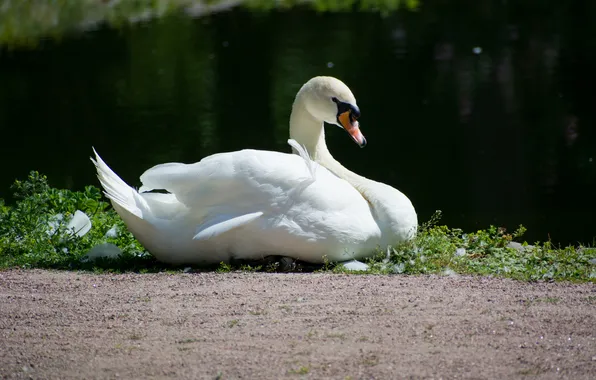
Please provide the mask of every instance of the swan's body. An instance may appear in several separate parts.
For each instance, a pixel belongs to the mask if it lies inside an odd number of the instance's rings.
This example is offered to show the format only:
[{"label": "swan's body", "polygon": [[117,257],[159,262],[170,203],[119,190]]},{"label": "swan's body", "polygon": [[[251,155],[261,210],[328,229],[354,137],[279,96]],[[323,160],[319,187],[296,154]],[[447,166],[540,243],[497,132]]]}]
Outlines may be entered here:
[{"label": "swan's body", "polygon": [[[130,187],[117,176],[96,153],[98,176],[107,196],[134,236],[160,261],[181,264],[212,264],[233,259],[258,259],[273,255],[282,255],[314,263],[360,259],[373,254],[377,248],[407,240],[415,235],[417,224],[416,214],[410,200],[399,191],[385,184],[369,180],[350,172],[333,159],[325,145],[323,121],[342,125],[362,147],[366,143],[355,120],[359,114],[352,94],[343,83],[334,78],[318,77],[306,83],[296,97],[290,122],[290,142],[296,154],[254,150],[246,150],[212,155],[194,164],[169,163],[155,166],[141,176],[142,186],[139,192]],[[148,192],[164,188],[169,194]],[[334,112],[336,104],[340,111]]]}]

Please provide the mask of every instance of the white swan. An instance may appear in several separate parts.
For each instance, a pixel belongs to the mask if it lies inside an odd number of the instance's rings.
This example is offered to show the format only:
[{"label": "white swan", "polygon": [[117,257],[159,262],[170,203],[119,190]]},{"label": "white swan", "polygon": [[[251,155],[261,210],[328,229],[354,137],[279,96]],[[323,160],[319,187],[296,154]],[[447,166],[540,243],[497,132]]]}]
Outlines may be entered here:
[{"label": "white swan", "polygon": [[[325,143],[323,122],[337,125],[345,129],[360,146],[367,144],[356,119],[360,114],[353,94],[343,82],[331,77],[315,77],[302,86],[295,99],[290,119],[290,144],[296,154],[257,150],[247,150],[215,154],[193,164],[169,163],[158,165],[146,171],[141,177],[143,186],[137,191],[129,186],[112,171],[94,150],[96,159],[92,159],[105,193],[134,236],[160,261],[177,264],[212,264],[237,259],[259,259],[272,255],[280,255],[318,264],[325,260],[342,262],[364,258],[373,255],[377,248],[408,240],[416,234],[417,215],[409,199],[399,191],[385,184],[367,179],[348,170],[332,157]],[[169,194],[150,192],[158,189],[167,190]]]}]

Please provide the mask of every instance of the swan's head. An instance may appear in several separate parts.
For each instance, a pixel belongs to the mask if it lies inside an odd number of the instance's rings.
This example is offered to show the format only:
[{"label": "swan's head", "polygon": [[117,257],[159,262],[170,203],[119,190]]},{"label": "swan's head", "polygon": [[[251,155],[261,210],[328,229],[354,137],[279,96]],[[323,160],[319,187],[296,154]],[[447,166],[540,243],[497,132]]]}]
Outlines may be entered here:
[{"label": "swan's head", "polygon": [[356,103],[356,99],[348,87],[341,81],[332,77],[320,76],[313,78],[306,83],[304,85],[300,92],[303,98],[306,108],[310,114],[319,120],[331,124],[337,125],[347,131],[355,142],[361,147],[366,146],[366,140],[360,131],[359,124],[357,120],[360,116],[360,111]]}]

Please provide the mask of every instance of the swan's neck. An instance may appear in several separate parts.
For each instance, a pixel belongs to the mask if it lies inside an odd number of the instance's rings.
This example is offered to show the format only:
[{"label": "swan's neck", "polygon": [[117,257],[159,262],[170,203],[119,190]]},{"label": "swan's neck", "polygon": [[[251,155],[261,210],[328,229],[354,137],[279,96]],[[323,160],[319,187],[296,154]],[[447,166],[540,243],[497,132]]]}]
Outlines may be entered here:
[{"label": "swan's neck", "polygon": [[318,120],[308,112],[298,97],[294,104],[290,118],[290,138],[296,140],[299,144],[304,145],[313,160],[318,161],[318,154],[322,151],[328,152],[325,142],[324,123]]},{"label": "swan's neck", "polygon": [[368,199],[367,190],[377,182],[370,180],[351,171],[346,168],[333,158],[326,145],[324,129],[324,123],[310,114],[299,97],[294,104],[290,118],[290,138],[305,146],[312,159],[352,185]]},{"label": "swan's neck", "polygon": [[385,237],[384,243],[393,244],[393,240],[403,241],[412,237],[416,230],[417,218],[415,211],[409,199],[396,189],[382,183],[371,180],[350,171],[333,158],[326,145],[324,130],[324,123],[316,118],[306,109],[301,91],[295,100],[290,119],[290,138],[295,140],[306,148],[312,159],[352,185],[368,202],[380,228]]}]

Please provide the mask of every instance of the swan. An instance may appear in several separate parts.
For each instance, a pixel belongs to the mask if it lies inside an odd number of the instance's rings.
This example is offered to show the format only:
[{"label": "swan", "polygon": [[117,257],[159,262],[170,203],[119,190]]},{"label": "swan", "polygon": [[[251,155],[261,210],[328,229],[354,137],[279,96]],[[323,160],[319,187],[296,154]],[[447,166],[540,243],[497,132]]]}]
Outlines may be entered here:
[{"label": "swan", "polygon": [[140,177],[142,184],[138,191],[128,185],[105,163],[94,149],[95,158],[91,158],[105,194],[130,231],[146,249],[160,261],[173,264],[207,265],[228,262],[232,259],[257,260],[270,256],[284,256],[312,263],[328,261],[359,264],[358,260],[374,255],[377,249],[412,239],[417,232],[417,215],[411,201],[401,192],[389,185],[371,180],[350,171],[333,158],[325,143],[324,122],[336,125],[346,130],[357,145],[363,147],[367,144],[357,121],[360,114],[354,95],[341,80],[331,77],[314,77],[304,84],[296,95],[291,111],[288,143],[294,154],[251,149],[213,154],[194,164],[172,163],[161,164],[147,170]]}]

